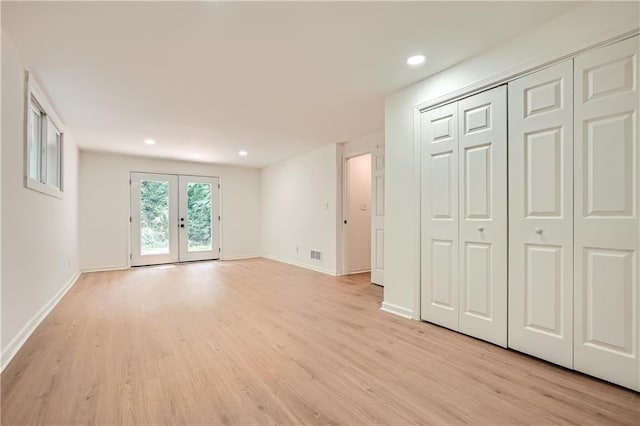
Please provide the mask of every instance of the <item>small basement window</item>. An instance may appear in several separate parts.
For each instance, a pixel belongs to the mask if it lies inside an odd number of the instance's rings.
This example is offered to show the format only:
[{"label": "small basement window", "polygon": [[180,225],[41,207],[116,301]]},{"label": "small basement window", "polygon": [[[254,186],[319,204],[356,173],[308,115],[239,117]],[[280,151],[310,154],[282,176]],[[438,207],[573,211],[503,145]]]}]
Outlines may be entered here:
[{"label": "small basement window", "polygon": [[26,119],[25,180],[25,187],[60,198],[63,196],[63,144],[64,136],[60,122],[51,106],[40,89],[26,71],[27,96],[26,101]]}]

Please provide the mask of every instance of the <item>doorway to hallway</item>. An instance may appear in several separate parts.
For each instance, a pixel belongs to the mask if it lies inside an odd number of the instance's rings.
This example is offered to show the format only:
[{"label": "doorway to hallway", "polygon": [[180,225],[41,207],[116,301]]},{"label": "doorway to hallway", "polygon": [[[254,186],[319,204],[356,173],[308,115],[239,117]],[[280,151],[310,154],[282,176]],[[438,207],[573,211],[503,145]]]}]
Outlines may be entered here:
[{"label": "doorway to hallway", "polygon": [[345,162],[345,193],[344,220],[345,274],[352,274],[371,271],[371,233],[372,228],[371,199],[372,192],[371,183],[371,154],[366,154],[348,158]]}]

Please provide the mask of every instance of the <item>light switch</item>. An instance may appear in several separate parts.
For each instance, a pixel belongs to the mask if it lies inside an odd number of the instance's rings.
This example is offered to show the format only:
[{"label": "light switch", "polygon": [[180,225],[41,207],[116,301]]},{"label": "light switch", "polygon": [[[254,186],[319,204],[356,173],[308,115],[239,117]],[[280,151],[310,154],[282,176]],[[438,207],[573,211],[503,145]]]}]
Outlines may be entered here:
[{"label": "light switch", "polygon": [[366,211],[367,209],[367,204],[365,203],[361,203],[360,206],[360,210],[362,211]]}]

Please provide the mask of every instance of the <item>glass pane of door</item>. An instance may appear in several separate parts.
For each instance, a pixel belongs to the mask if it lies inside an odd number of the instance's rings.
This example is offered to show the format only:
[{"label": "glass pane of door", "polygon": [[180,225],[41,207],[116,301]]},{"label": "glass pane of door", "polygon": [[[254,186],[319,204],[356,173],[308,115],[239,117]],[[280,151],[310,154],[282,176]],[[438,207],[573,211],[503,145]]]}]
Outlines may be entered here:
[{"label": "glass pane of door", "polygon": [[165,254],[170,253],[169,190],[169,181],[140,180],[140,251],[142,255]]},{"label": "glass pane of door", "polygon": [[212,224],[213,220],[212,215],[212,186],[208,183],[195,183],[191,182],[187,184],[188,199],[187,197],[188,209],[188,237],[187,252],[209,251],[212,250],[212,232],[213,228]]}]

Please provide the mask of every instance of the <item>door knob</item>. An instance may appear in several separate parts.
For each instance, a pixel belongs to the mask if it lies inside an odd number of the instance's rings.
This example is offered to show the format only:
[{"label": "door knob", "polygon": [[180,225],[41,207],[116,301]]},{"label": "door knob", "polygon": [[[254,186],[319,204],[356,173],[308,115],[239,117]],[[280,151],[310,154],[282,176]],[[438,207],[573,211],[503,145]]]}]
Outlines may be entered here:
[{"label": "door knob", "polygon": [[183,228],[184,228],[185,225],[184,224],[180,224],[180,227]]},{"label": "door knob", "polygon": [[482,226],[478,226],[477,229],[479,232],[483,232],[484,231],[484,227]]},{"label": "door knob", "polygon": [[544,231],[540,228],[535,228],[535,233],[539,235],[541,235],[543,232]]}]

